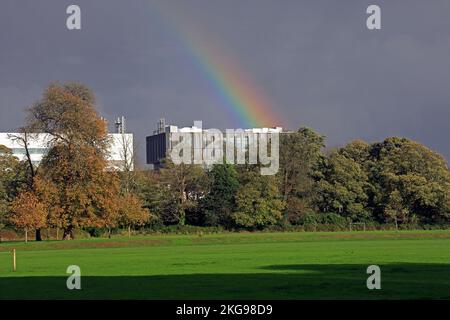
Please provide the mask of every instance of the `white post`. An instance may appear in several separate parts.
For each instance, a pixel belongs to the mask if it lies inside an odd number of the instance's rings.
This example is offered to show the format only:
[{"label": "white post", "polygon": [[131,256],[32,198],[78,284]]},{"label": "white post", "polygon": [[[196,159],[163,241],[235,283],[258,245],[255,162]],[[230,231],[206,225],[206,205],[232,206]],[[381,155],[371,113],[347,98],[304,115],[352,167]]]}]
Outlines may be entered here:
[{"label": "white post", "polygon": [[13,270],[15,273],[16,269],[16,249],[13,249]]}]

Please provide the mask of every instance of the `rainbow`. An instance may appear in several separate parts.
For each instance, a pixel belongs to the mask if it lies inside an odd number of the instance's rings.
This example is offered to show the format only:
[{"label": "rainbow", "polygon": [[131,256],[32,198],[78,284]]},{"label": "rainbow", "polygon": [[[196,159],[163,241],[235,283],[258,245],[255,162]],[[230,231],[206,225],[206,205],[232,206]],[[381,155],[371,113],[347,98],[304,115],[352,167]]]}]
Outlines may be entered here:
[{"label": "rainbow", "polygon": [[[243,128],[280,126],[284,124],[274,112],[273,106],[267,96],[253,85],[248,76],[244,74],[243,69],[231,61],[228,55],[216,45],[214,45],[210,36],[207,41],[203,30],[201,38],[199,32],[193,28],[191,23],[183,23],[184,17],[178,15],[173,17],[175,10],[169,10],[163,9],[165,21],[170,21],[170,26],[172,36],[176,37],[184,52],[188,54],[192,62],[201,73],[223,105],[231,117]],[[157,11],[161,12],[161,8]]]}]

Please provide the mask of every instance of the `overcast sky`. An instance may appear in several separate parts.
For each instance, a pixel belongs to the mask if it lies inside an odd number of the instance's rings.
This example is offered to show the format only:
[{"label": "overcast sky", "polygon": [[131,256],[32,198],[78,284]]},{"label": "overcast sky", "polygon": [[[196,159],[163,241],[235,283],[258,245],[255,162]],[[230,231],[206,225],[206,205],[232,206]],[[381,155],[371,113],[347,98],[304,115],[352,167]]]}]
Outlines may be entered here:
[{"label": "overcast sky", "polygon": [[[377,141],[393,135],[405,136],[423,143],[450,158],[450,0],[417,1],[311,0],[162,0],[158,1],[138,0],[70,0],[1,0],[0,8],[0,131],[13,131],[23,123],[23,109],[39,98],[44,87],[53,81],[75,80],[85,83],[96,92],[100,113],[112,123],[117,116],[124,115],[128,121],[128,130],[134,133],[143,160],[145,136],[151,133],[160,117],[176,125],[191,125],[194,120],[203,120],[205,127],[232,128],[237,125],[235,119],[229,117],[224,106],[182,44],[183,27],[200,30],[198,37],[207,36],[203,41],[213,40],[272,102],[272,108],[284,121],[283,126],[291,130],[306,125],[327,136],[328,147],[339,146],[355,138]],[[372,32],[366,28],[366,9],[371,3],[380,5],[382,12],[382,30]],[[82,31],[69,31],[66,27],[66,7],[71,4],[80,5],[82,12]]]}]

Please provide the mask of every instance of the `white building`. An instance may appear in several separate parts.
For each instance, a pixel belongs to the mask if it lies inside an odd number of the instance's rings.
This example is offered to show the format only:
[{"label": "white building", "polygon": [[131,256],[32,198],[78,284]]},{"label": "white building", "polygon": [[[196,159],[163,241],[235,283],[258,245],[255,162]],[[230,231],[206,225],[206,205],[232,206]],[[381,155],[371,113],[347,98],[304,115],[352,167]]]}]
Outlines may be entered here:
[{"label": "white building", "polygon": [[[108,134],[111,142],[108,153],[109,169],[118,170],[122,171],[126,168],[133,169],[133,134],[127,133],[115,133],[113,134]],[[50,140],[51,136],[47,134],[34,134],[32,138],[28,140],[28,148],[33,164],[38,165],[46,154],[48,149],[48,143]],[[21,142],[13,138],[22,135],[18,133],[0,133],[0,144],[10,149],[13,155],[17,157],[20,160],[26,160],[25,148]]]},{"label": "white building", "polygon": [[[172,134],[177,133],[190,133],[192,134],[207,133],[212,129],[204,129],[201,122],[194,121],[194,125],[190,127],[180,127],[173,125],[166,125],[164,119],[160,119],[156,129],[151,136],[146,136],[146,160],[147,164],[157,166],[165,159],[172,149]],[[270,128],[266,127],[264,128],[250,128],[241,130],[245,133],[254,134],[283,133],[283,127],[276,127]],[[195,144],[201,149],[206,144],[205,137],[207,136],[202,136],[200,141]],[[241,143],[237,137],[236,140],[236,145],[240,145]],[[197,139],[198,136],[194,138]]]}]

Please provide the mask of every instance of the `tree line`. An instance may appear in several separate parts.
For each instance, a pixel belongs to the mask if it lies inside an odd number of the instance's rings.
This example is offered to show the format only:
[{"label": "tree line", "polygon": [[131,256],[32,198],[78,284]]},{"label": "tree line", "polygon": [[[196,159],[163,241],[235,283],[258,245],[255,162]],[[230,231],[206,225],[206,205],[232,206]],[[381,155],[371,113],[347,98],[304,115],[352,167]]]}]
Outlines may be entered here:
[{"label": "tree line", "polygon": [[[276,176],[262,176],[257,165],[238,165],[220,164],[208,169],[195,165],[175,165],[168,160],[160,170],[145,170],[128,166],[122,172],[110,171],[106,159],[108,144],[107,125],[97,113],[94,95],[90,89],[78,83],[55,83],[46,88],[41,99],[27,109],[27,120],[16,139],[25,146],[27,161],[20,161],[6,148],[0,145],[0,224],[35,232],[37,241],[41,239],[41,228],[55,228],[62,231],[62,239],[73,239],[76,229],[102,228],[110,232],[118,228],[131,229],[172,225],[214,226],[232,230],[260,230],[274,226],[284,228],[311,223],[315,224],[364,223],[394,224],[397,228],[403,224],[448,224],[450,216],[450,174],[445,158],[421,144],[405,138],[391,137],[381,142],[369,143],[359,140],[331,150],[325,148],[325,137],[307,127],[280,136],[280,169]],[[50,139],[47,153],[38,167],[34,166],[28,153],[27,142],[36,132],[49,134]]]}]

